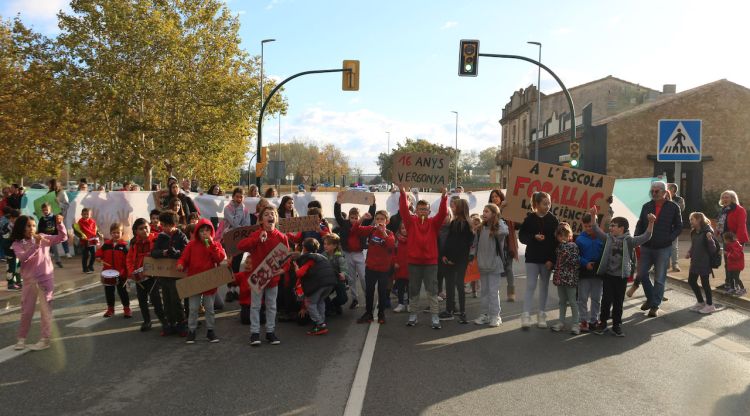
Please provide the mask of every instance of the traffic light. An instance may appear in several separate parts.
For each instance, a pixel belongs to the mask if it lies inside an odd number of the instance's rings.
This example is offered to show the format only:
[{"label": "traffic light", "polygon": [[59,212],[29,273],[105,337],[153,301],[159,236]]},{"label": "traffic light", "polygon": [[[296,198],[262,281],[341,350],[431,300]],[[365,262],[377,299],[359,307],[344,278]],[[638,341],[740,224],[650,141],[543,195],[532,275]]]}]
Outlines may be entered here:
[{"label": "traffic light", "polygon": [[359,91],[359,86],[360,64],[359,60],[343,60],[343,69],[350,69],[350,71],[346,71],[342,72],[342,90],[347,91]]},{"label": "traffic light", "polygon": [[477,76],[478,70],[478,64],[479,42],[478,40],[460,40],[459,59],[459,67],[458,76]]},{"label": "traffic light", "polygon": [[266,167],[268,163],[268,147],[261,147],[261,153],[258,158],[256,165],[256,169],[255,174],[256,177],[262,177]]},{"label": "traffic light", "polygon": [[569,149],[570,161],[570,165],[574,168],[578,168],[580,163],[580,144],[575,141],[571,141]]}]

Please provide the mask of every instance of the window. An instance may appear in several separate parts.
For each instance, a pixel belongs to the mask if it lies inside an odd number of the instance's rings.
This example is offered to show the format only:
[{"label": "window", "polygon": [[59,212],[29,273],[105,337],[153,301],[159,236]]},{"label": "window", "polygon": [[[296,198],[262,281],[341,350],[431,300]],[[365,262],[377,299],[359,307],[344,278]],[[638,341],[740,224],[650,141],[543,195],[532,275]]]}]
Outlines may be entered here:
[{"label": "window", "polygon": [[522,131],[524,135],[525,137],[526,135],[526,140],[528,140],[527,131],[527,120],[524,118],[522,122]]}]

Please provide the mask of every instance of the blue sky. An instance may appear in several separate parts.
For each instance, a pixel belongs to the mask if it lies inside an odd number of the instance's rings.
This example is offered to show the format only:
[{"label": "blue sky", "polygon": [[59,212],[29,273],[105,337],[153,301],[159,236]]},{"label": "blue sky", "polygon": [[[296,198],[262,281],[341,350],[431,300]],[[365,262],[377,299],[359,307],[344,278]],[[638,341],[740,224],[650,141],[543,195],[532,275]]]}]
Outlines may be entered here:
[{"label": "blue sky", "polygon": [[[386,150],[386,130],[391,132],[391,146],[407,137],[423,138],[446,145],[454,146],[455,110],[459,112],[458,144],[461,150],[480,150],[500,143],[499,114],[513,91],[536,82],[536,68],[522,61],[480,58],[478,78],[457,77],[458,42],[463,38],[481,39],[480,52],[516,54],[537,57],[537,47],[525,43],[530,40],[543,42],[542,61],[556,72],[568,87],[610,75],[657,89],[668,82],[677,84],[678,92],[722,78],[750,87],[750,59],[745,52],[750,32],[745,18],[750,10],[750,3],[739,1],[546,1],[512,2],[508,1],[386,0],[377,1],[227,0],[228,7],[240,17],[243,46],[251,54],[260,54],[260,39],[277,38],[265,47],[265,72],[277,80],[303,70],[339,68],[343,59],[361,60],[360,92],[342,92],[339,74],[310,75],[290,82],[285,89],[290,111],[281,121],[282,142],[297,136],[321,143],[332,142],[342,147],[354,163],[367,172],[376,172],[376,154]],[[67,0],[0,0],[0,14],[6,18],[20,12],[23,21],[49,36],[57,32],[55,12],[67,8]],[[278,120],[265,121],[265,138],[278,139]],[[549,93],[560,90],[552,78],[542,74],[542,92]]]}]

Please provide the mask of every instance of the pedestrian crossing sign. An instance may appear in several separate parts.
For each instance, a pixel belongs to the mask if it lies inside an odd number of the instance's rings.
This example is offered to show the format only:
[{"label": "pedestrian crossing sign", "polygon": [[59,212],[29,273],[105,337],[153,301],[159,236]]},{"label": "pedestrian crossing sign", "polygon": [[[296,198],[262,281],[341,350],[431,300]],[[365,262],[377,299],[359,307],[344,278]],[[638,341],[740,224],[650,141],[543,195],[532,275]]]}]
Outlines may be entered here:
[{"label": "pedestrian crossing sign", "polygon": [[657,160],[661,162],[701,162],[701,145],[702,120],[659,120],[658,129],[658,137]]}]

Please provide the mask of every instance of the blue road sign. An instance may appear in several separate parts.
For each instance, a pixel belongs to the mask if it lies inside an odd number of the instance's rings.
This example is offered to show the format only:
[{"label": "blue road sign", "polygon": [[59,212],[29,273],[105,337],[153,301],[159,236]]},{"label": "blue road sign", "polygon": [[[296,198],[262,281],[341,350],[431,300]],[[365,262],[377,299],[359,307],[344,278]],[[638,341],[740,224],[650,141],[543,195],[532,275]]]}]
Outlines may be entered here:
[{"label": "blue road sign", "polygon": [[700,162],[702,157],[701,146],[702,120],[659,120],[658,130],[657,157],[657,161],[668,162]]}]

